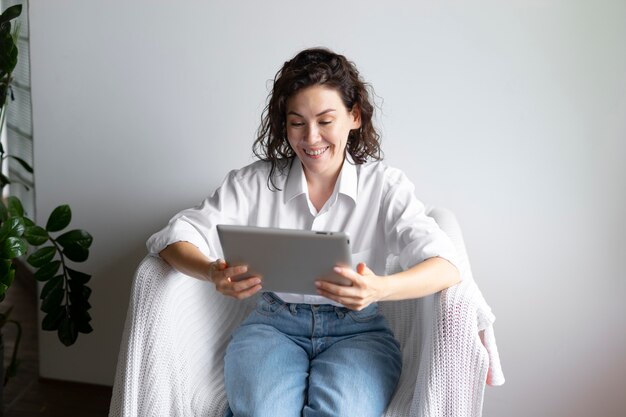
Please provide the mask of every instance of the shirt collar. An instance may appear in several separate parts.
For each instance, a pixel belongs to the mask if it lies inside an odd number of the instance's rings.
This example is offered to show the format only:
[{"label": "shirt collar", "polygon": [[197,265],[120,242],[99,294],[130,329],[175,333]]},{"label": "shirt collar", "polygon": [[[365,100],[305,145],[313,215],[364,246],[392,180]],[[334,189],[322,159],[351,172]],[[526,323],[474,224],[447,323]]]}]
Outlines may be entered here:
[{"label": "shirt collar", "polygon": [[[356,203],[358,191],[358,176],[356,166],[350,154],[345,157],[338,180],[338,193],[343,194],[349,197]],[[298,158],[294,157],[292,161],[285,187],[284,194],[284,202],[286,203],[299,195],[307,193],[307,184],[302,165]]]},{"label": "shirt collar", "polygon": [[357,168],[350,154],[347,154],[342,167],[342,170],[338,179],[339,185],[338,192],[345,195],[349,197],[356,203],[357,199],[358,189],[358,177]]},{"label": "shirt collar", "polygon": [[287,203],[288,202],[297,196],[306,193],[306,181],[301,163],[297,157],[293,157],[286,182],[284,193],[284,202]]}]

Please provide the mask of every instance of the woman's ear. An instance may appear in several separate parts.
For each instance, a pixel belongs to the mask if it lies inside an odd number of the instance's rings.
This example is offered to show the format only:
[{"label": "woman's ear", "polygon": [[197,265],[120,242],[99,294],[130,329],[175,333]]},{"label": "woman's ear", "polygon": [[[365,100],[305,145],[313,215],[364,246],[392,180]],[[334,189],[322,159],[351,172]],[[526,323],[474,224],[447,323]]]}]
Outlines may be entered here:
[{"label": "woman's ear", "polygon": [[355,104],[350,112],[350,114],[352,118],[352,123],[351,130],[354,129],[359,129],[361,126],[361,113],[360,108],[359,106]]}]

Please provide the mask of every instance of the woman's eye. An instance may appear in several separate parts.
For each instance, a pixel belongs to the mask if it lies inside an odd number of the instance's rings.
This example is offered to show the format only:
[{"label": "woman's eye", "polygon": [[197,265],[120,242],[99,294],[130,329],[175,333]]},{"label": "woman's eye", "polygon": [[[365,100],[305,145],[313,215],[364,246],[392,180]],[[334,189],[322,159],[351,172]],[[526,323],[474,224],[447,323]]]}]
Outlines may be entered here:
[{"label": "woman's eye", "polygon": [[320,121],[319,123],[322,125],[328,125],[332,123],[332,121]]},{"label": "woman's eye", "polygon": [[299,127],[304,125],[304,123],[300,122],[291,122],[290,125],[294,127]]}]

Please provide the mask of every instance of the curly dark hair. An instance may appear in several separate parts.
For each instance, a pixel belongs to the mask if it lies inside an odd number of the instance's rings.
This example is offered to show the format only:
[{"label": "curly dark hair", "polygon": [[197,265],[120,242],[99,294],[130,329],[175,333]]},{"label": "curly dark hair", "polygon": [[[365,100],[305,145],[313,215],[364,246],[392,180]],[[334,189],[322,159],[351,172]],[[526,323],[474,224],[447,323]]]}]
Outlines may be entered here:
[{"label": "curly dark hair", "polygon": [[272,90],[268,97],[268,103],[263,112],[261,121],[253,147],[254,154],[260,159],[272,163],[267,185],[278,191],[273,179],[277,170],[281,173],[288,167],[295,154],[287,139],[286,128],[286,112],[287,100],[302,89],[315,85],[321,85],[336,89],[349,112],[356,106],[360,110],[361,128],[350,131],[346,149],[356,164],[361,164],[370,159],[381,160],[380,136],[372,122],[374,110],[368,90],[372,90],[371,86],[362,80],[355,65],[344,57],[325,48],[312,48],[301,51],[293,58],[285,63],[275,76]]}]

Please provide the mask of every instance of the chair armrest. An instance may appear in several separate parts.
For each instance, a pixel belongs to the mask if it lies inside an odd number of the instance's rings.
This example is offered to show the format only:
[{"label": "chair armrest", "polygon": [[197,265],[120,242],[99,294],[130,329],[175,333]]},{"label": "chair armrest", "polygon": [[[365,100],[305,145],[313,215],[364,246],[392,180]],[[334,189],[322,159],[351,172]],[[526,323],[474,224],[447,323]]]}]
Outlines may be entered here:
[{"label": "chair armrest", "polygon": [[488,361],[488,373],[486,379],[487,385],[496,386],[504,384],[505,380],[501,366],[498,350],[496,345],[493,327],[495,317],[474,280],[461,229],[455,216],[450,210],[443,208],[431,208],[428,212],[429,216],[433,217],[450,238],[455,246],[459,259],[463,282],[444,291],[441,296],[444,297],[449,311],[458,311],[465,298],[472,304],[471,309],[476,312],[478,338],[487,353]]},{"label": "chair armrest", "polygon": [[223,296],[216,291],[213,284],[189,277],[175,270],[159,257],[147,256],[140,264],[135,275],[119,356],[109,416],[153,416],[219,415],[225,411],[225,395],[223,389],[223,355],[231,333],[249,311],[235,300]]},{"label": "chair armrest", "polygon": [[[400,302],[380,303],[402,345],[404,365],[399,387],[386,415],[430,416],[469,416],[481,416],[485,385],[490,367],[490,356],[480,337],[481,331],[490,328],[495,319],[474,281],[461,231],[454,214],[445,209],[437,208],[428,212],[451,239],[457,251],[460,272],[463,279],[461,283],[433,295],[414,300],[404,300]],[[391,259],[387,266],[388,272],[396,272],[399,267],[397,260]]]}]

